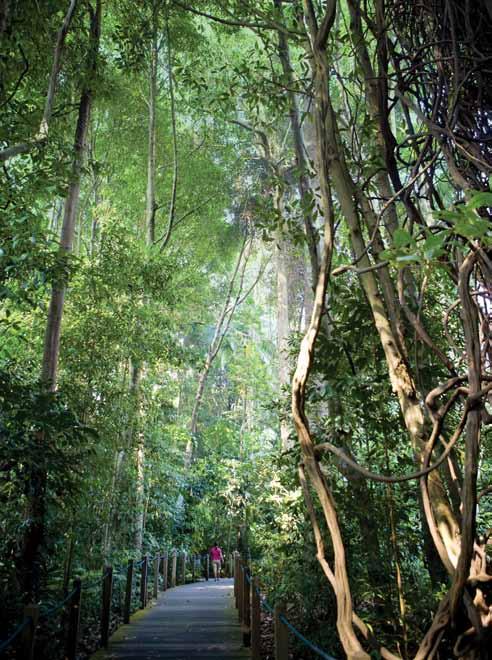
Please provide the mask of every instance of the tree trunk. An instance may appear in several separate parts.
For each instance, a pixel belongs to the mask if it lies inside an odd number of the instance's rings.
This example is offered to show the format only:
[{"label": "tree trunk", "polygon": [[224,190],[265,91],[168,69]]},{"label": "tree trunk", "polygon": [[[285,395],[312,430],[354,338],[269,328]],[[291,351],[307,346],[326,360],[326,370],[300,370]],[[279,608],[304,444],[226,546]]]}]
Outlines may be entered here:
[{"label": "tree trunk", "polygon": [[[70,182],[65,202],[60,244],[60,256],[65,262],[72,251],[76,220],[78,202],[79,202],[82,173],[87,147],[87,137],[93,98],[93,90],[87,86],[82,92],[79,109],[75,138],[73,162]],[[53,286],[48,314],[48,318],[44,344],[41,378],[44,384],[53,392],[56,388],[56,383],[63,309],[66,286],[66,281],[60,278],[60,282]],[[100,0],[98,0],[91,22],[91,34],[90,59],[86,81],[95,77],[97,54],[99,43],[101,11]]]},{"label": "tree trunk", "polygon": [[144,444],[141,431],[138,436],[136,451],[136,503],[135,526],[135,538],[134,545],[137,556],[141,556],[142,552],[144,530],[145,508],[145,467],[144,463],[145,459]]},{"label": "tree trunk", "polygon": [[125,456],[125,451],[121,449],[115,453],[115,457],[112,477],[111,482],[111,488],[109,494],[109,498],[107,516],[103,538],[103,554],[105,558],[109,558],[111,553],[113,532],[113,521],[115,510],[115,503],[117,496],[119,480]]},{"label": "tree trunk", "polygon": [[[309,178],[306,153],[297,99],[294,90],[295,86],[294,75],[292,68],[288,43],[285,33],[279,29],[278,34],[278,53],[285,79],[286,94],[288,99],[290,124],[298,170],[298,188],[311,267],[311,273],[312,291],[314,292],[318,278],[319,264],[318,243],[314,210],[314,195]],[[273,0],[276,8],[282,17],[282,0]]]},{"label": "tree trunk", "polygon": [[154,9],[152,43],[151,47],[150,58],[149,92],[148,107],[149,112],[148,133],[147,185],[146,196],[146,202],[145,225],[147,233],[147,241],[149,246],[153,245],[156,239],[155,232],[156,200],[155,188],[156,178],[156,109],[157,87],[158,47],[157,46],[157,29],[155,11]]},{"label": "tree trunk", "polygon": [[[157,42],[157,7],[154,3],[152,21],[152,41],[150,54],[149,91],[148,110],[149,108],[147,176],[145,226],[147,247],[151,249],[155,241],[155,217],[157,208],[155,191],[156,175],[156,118],[158,51]],[[140,423],[141,419],[141,404],[140,389],[143,370],[142,365],[132,364],[131,386],[134,396],[136,422],[135,426],[136,434],[135,459],[135,498],[134,543],[137,554],[141,554],[142,550],[145,519],[145,437]]]},{"label": "tree trunk", "polygon": [[0,0],[0,37],[2,37],[5,32],[9,29],[10,19],[10,0]]},{"label": "tree trunk", "polygon": [[[32,467],[25,514],[25,523],[20,562],[22,578],[21,583],[26,600],[36,600],[39,584],[41,560],[40,554],[44,540],[46,505],[46,469],[42,466]],[[72,249],[82,173],[86,149],[86,141],[94,91],[88,86],[82,90],[77,121],[71,176],[64,208],[64,213],[60,244],[60,258],[66,263]],[[66,287],[66,278],[64,277],[53,286],[48,314],[41,371],[41,381],[48,392],[56,391],[62,316]],[[95,10],[90,6],[91,17],[90,36],[86,81],[92,80],[96,72],[101,20],[101,1],[97,0]],[[37,433],[34,441],[40,445],[40,453],[45,440],[44,434]]]},{"label": "tree trunk", "polygon": [[[289,287],[288,276],[289,278],[287,259],[287,242],[279,236],[275,242],[275,259],[277,274],[277,347],[279,366],[279,383],[282,392],[290,382],[290,369],[288,356],[289,346],[288,342],[290,333],[289,314]],[[290,449],[292,445],[289,439],[290,431],[290,426],[286,420],[281,419],[280,425],[281,441],[281,446],[284,451]]]},{"label": "tree trunk", "polygon": [[[276,308],[277,316],[277,349],[279,365],[279,382],[281,393],[290,382],[290,369],[288,356],[289,348],[290,322],[290,313],[289,258],[288,250],[289,244],[282,235],[282,229],[277,234],[274,246],[277,281],[277,304]],[[293,443],[289,441],[290,427],[287,421],[282,418],[280,424],[281,447],[283,451],[290,449]],[[275,193],[274,205],[279,217],[282,218],[284,213],[283,190],[282,186],[277,186]]]}]

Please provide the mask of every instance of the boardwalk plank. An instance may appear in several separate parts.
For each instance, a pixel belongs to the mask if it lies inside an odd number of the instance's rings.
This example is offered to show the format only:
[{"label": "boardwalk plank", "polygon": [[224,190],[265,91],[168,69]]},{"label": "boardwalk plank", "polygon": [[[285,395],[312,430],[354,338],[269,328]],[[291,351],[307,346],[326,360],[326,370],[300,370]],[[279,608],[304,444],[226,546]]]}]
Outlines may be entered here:
[{"label": "boardwalk plank", "polygon": [[200,658],[207,660],[242,660],[251,656],[242,645],[241,631],[233,605],[232,595],[233,587],[232,580],[224,579],[219,582],[201,582],[175,588],[164,593],[154,607],[134,617],[130,624],[122,626],[112,637],[107,651],[102,649],[93,656],[91,660],[186,660]]}]

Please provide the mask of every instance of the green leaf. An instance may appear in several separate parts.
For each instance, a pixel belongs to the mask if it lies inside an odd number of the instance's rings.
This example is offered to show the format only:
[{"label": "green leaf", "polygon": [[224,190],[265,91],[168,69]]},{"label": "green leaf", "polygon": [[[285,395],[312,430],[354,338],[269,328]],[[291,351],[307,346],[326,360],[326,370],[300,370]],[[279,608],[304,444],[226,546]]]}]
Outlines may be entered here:
[{"label": "green leaf", "polygon": [[394,234],[393,239],[393,243],[396,248],[400,248],[405,247],[415,242],[413,238],[406,230],[401,229],[397,229]]},{"label": "green leaf", "polygon": [[490,223],[486,220],[478,218],[461,217],[456,223],[453,232],[470,239],[483,237],[491,227]]},{"label": "green leaf", "polygon": [[474,195],[467,204],[467,207],[471,209],[475,209],[483,207],[492,207],[492,192],[479,192]]},{"label": "green leaf", "polygon": [[429,235],[424,242],[422,246],[423,253],[425,258],[430,260],[444,253],[443,245],[449,233],[448,231],[443,231],[438,233]]}]

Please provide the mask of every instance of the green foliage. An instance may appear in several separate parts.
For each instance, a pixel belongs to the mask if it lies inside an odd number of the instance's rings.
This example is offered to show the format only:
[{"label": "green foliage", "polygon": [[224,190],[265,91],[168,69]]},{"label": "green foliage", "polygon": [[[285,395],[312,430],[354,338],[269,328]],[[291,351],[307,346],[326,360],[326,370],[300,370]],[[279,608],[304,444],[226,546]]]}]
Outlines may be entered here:
[{"label": "green foliage", "polygon": [[[104,3],[103,31],[77,218],[73,253],[63,254],[59,248],[65,198],[71,175],[76,109],[84,74],[88,31],[87,3],[79,3],[64,49],[48,140],[10,161],[1,169],[0,232],[0,595],[10,594],[6,623],[16,620],[22,597],[18,576],[34,472],[46,475],[46,516],[41,560],[41,604],[56,604],[67,580],[77,575],[93,581],[106,561],[118,567],[117,589],[122,587],[121,566],[138,553],[175,548],[204,553],[215,539],[227,550],[247,551],[269,599],[289,602],[289,617],[314,641],[339,656],[335,598],[316,558],[315,542],[298,478],[299,446],[281,451],[279,421],[290,423],[290,387],[279,387],[278,275],[287,278],[290,321],[288,368],[292,371],[308,318],[312,288],[304,220],[312,217],[314,242],[322,243],[322,217],[312,110],[316,91],[297,3],[285,3],[281,20],[277,3],[232,1],[199,5],[223,21],[214,23],[172,4],[113,0]],[[450,375],[436,353],[460,363],[463,334],[458,315],[449,315],[445,334],[441,323],[455,297],[456,263],[476,245],[492,248],[489,216],[492,193],[469,190],[457,196],[439,159],[429,172],[439,201],[422,199],[427,181],[414,198],[426,222],[416,223],[403,201],[411,185],[389,202],[380,184],[388,166],[380,132],[387,120],[397,145],[395,166],[402,181],[411,181],[420,156],[419,144],[428,127],[410,131],[408,123],[420,124],[418,114],[395,103],[383,118],[371,111],[347,3],[340,3],[326,54],[330,62],[330,94],[338,129],[337,140],[356,188],[361,236],[375,272],[388,261],[387,279],[375,282],[386,312],[393,301],[398,338],[409,348],[404,355],[420,398]],[[317,444],[329,440],[373,472],[403,475],[413,470],[415,462],[369,304],[361,288],[350,232],[334,191],[335,239],[333,266],[351,266],[331,280],[305,399],[312,436]],[[390,486],[367,481],[343,461],[325,454],[320,462],[337,506],[355,609],[383,642],[394,648],[403,643],[396,578],[396,560],[402,569],[409,635],[413,641],[422,635],[443,590],[422,557],[428,556],[417,488],[413,482]],[[12,3],[0,56],[1,147],[35,139],[42,115],[55,38],[67,4],[51,1]],[[245,276],[247,288],[262,276],[233,318],[203,390],[196,437],[189,434],[197,387],[236,257],[246,231],[256,239]],[[149,245],[145,223],[149,149],[149,77],[152,40],[158,45],[156,128],[156,242]],[[39,383],[51,289],[66,284],[56,392]],[[301,171],[289,122],[292,96],[296,95],[305,141],[306,171]],[[293,81],[288,82],[279,58],[277,20],[287,24]],[[423,322],[438,351],[420,342],[404,306]],[[365,43],[371,66],[382,66],[378,42],[368,28]],[[481,500],[479,534],[487,534],[492,522],[490,498]],[[490,460],[480,464],[480,487],[490,484]],[[58,632],[54,625],[40,642],[45,656]],[[378,216],[378,232],[364,223],[368,208]],[[321,524],[328,562],[333,560],[327,529]],[[90,594],[88,610],[97,617],[98,594]],[[173,80],[176,114],[171,117],[170,74]],[[312,187],[303,197],[299,193],[299,176]],[[224,24],[231,21],[261,24],[250,29]],[[458,421],[458,408],[447,417],[445,429]],[[163,245],[173,207],[174,222],[168,243]],[[193,443],[193,461],[186,468],[184,458]],[[485,455],[490,448],[490,433],[481,440]],[[286,257],[285,273],[278,272],[280,257]],[[318,502],[314,513],[324,520]]]},{"label": "green foliage", "polygon": [[392,247],[382,252],[381,257],[389,261],[399,268],[403,268],[409,264],[435,264],[444,261],[444,257],[448,254],[452,254],[454,246],[463,245],[463,240],[468,241],[480,240],[486,246],[492,245],[492,239],[490,235],[490,223],[486,218],[479,215],[478,211],[492,205],[492,193],[484,192],[471,192],[468,201],[456,205],[453,209],[437,211],[434,215],[438,221],[432,228],[427,228],[419,231],[415,237],[405,229],[399,228],[394,232],[392,239]]}]

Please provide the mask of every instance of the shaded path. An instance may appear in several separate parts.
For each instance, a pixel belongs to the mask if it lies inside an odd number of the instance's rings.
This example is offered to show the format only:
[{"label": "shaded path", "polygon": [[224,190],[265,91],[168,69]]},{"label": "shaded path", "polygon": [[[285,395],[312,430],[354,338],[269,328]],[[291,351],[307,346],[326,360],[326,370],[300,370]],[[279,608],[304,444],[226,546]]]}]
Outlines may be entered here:
[{"label": "shaded path", "polygon": [[152,660],[156,659],[173,660],[185,660],[199,658],[211,660],[237,660],[249,658],[250,654],[242,645],[242,637],[236,611],[233,607],[233,579],[223,579],[218,582],[211,581],[195,583],[170,589],[160,596],[158,603],[152,608],[136,614],[132,618],[132,622],[119,628],[111,639],[108,649],[100,649],[91,660]]}]

